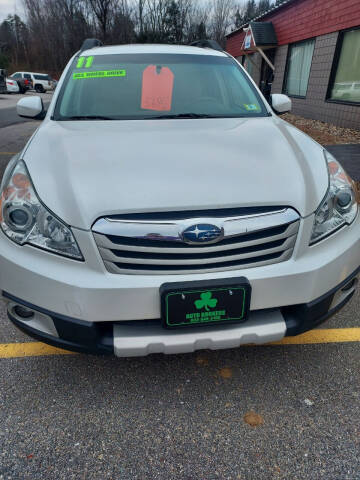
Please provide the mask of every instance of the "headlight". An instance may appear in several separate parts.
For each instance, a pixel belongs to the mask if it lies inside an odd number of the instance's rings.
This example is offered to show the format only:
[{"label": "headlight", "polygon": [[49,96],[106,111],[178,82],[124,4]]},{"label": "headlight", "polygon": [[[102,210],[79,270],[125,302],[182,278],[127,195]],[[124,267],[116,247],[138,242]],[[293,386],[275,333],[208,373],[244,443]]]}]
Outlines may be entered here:
[{"label": "headlight", "polygon": [[314,222],[310,243],[313,244],[319,241],[325,237],[333,233],[344,225],[348,225],[352,223],[356,217],[358,208],[355,188],[352,180],[347,175],[341,166],[329,152],[324,151],[327,162],[330,182],[328,191],[325,198],[316,212]]},{"label": "headlight", "polygon": [[21,160],[16,164],[15,168],[6,175],[2,184],[0,199],[0,224],[3,231],[9,238],[20,245],[29,244],[59,254],[79,260],[84,260],[75,239],[69,227],[63,223],[41,203],[36,193],[25,165]]}]

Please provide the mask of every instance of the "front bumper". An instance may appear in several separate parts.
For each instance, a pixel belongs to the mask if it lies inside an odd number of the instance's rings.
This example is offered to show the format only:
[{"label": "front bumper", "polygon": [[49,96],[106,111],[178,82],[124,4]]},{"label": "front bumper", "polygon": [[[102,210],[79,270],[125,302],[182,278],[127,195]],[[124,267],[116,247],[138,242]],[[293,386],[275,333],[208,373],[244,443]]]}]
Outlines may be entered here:
[{"label": "front bumper", "polygon": [[[246,323],[242,324],[217,327],[200,327],[185,331],[169,331],[162,328],[160,320],[152,321],[122,322],[87,322],[68,317],[60,316],[16,298],[3,291],[3,295],[8,304],[8,318],[22,331],[39,340],[57,347],[84,353],[103,354],[114,354],[119,357],[142,356],[155,353],[175,354],[193,352],[200,349],[221,349],[238,347],[243,344],[260,344],[279,340],[285,336],[292,336],[302,333],[319,325],[340,310],[353,297],[357,284],[358,269],[334,289],[311,303],[251,312],[250,317]],[[17,306],[23,306],[32,311],[34,315],[30,318],[23,318],[17,311]]]},{"label": "front bumper", "polygon": [[[105,268],[91,232],[72,229],[86,261],[79,262],[48,253],[27,245],[21,247],[13,243],[0,230],[0,290],[9,302],[9,316],[14,323],[31,335],[50,343],[74,350],[127,355],[142,355],[153,352],[177,353],[204,348],[227,348],[246,343],[264,343],[281,339],[286,335],[295,335],[314,327],[334,313],[350,299],[355,287],[342,291],[357,273],[356,269],[360,264],[360,220],[359,215],[350,227],[344,228],[318,244],[308,247],[313,220],[311,216],[302,220],[292,258],[282,263],[233,271],[183,275],[133,275],[111,274]],[[164,283],[203,280],[230,278],[244,276],[249,280],[252,290],[249,321],[245,324],[189,331],[181,334],[163,330],[158,320],[160,316],[160,303],[159,288]],[[29,322],[16,316],[12,308],[16,303],[27,306],[36,312],[35,318]]]}]

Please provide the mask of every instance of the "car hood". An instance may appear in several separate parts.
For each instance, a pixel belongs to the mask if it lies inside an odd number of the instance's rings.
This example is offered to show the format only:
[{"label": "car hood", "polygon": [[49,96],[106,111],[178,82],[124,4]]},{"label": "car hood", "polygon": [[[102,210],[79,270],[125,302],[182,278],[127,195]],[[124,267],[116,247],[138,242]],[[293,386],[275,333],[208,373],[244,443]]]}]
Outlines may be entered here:
[{"label": "car hood", "polygon": [[321,147],[309,137],[277,117],[243,119],[202,119],[115,121],[81,121],[59,122],[45,120],[32,139],[23,156],[39,196],[48,208],[70,225],[88,230],[96,219],[105,215],[121,213],[222,208],[256,206],[292,206],[303,216],[311,214],[318,207],[328,188],[328,172]]}]

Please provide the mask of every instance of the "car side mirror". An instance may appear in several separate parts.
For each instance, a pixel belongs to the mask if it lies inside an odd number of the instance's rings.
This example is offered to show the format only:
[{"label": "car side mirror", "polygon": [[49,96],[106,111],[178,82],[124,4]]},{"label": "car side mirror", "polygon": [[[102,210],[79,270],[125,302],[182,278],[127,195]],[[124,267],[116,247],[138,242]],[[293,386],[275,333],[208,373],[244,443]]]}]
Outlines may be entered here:
[{"label": "car side mirror", "polygon": [[270,98],[272,102],[270,102],[272,107],[275,112],[276,113],[280,115],[285,113],[291,111],[292,106],[292,102],[290,98],[286,95],[282,94],[272,94]]},{"label": "car side mirror", "polygon": [[18,101],[16,107],[17,112],[20,117],[38,119],[36,120],[41,120],[45,118],[46,112],[41,97],[35,96],[30,97],[22,98]]}]

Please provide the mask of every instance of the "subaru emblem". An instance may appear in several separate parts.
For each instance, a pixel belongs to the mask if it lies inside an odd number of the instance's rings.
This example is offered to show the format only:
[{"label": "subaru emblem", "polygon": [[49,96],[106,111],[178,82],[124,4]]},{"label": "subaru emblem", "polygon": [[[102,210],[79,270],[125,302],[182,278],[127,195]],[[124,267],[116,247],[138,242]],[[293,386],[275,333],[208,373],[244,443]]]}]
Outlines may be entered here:
[{"label": "subaru emblem", "polygon": [[223,237],[223,228],[219,228],[218,226],[211,224],[198,224],[190,226],[183,231],[181,236],[183,241],[188,244],[193,244],[214,243],[220,241]]}]

